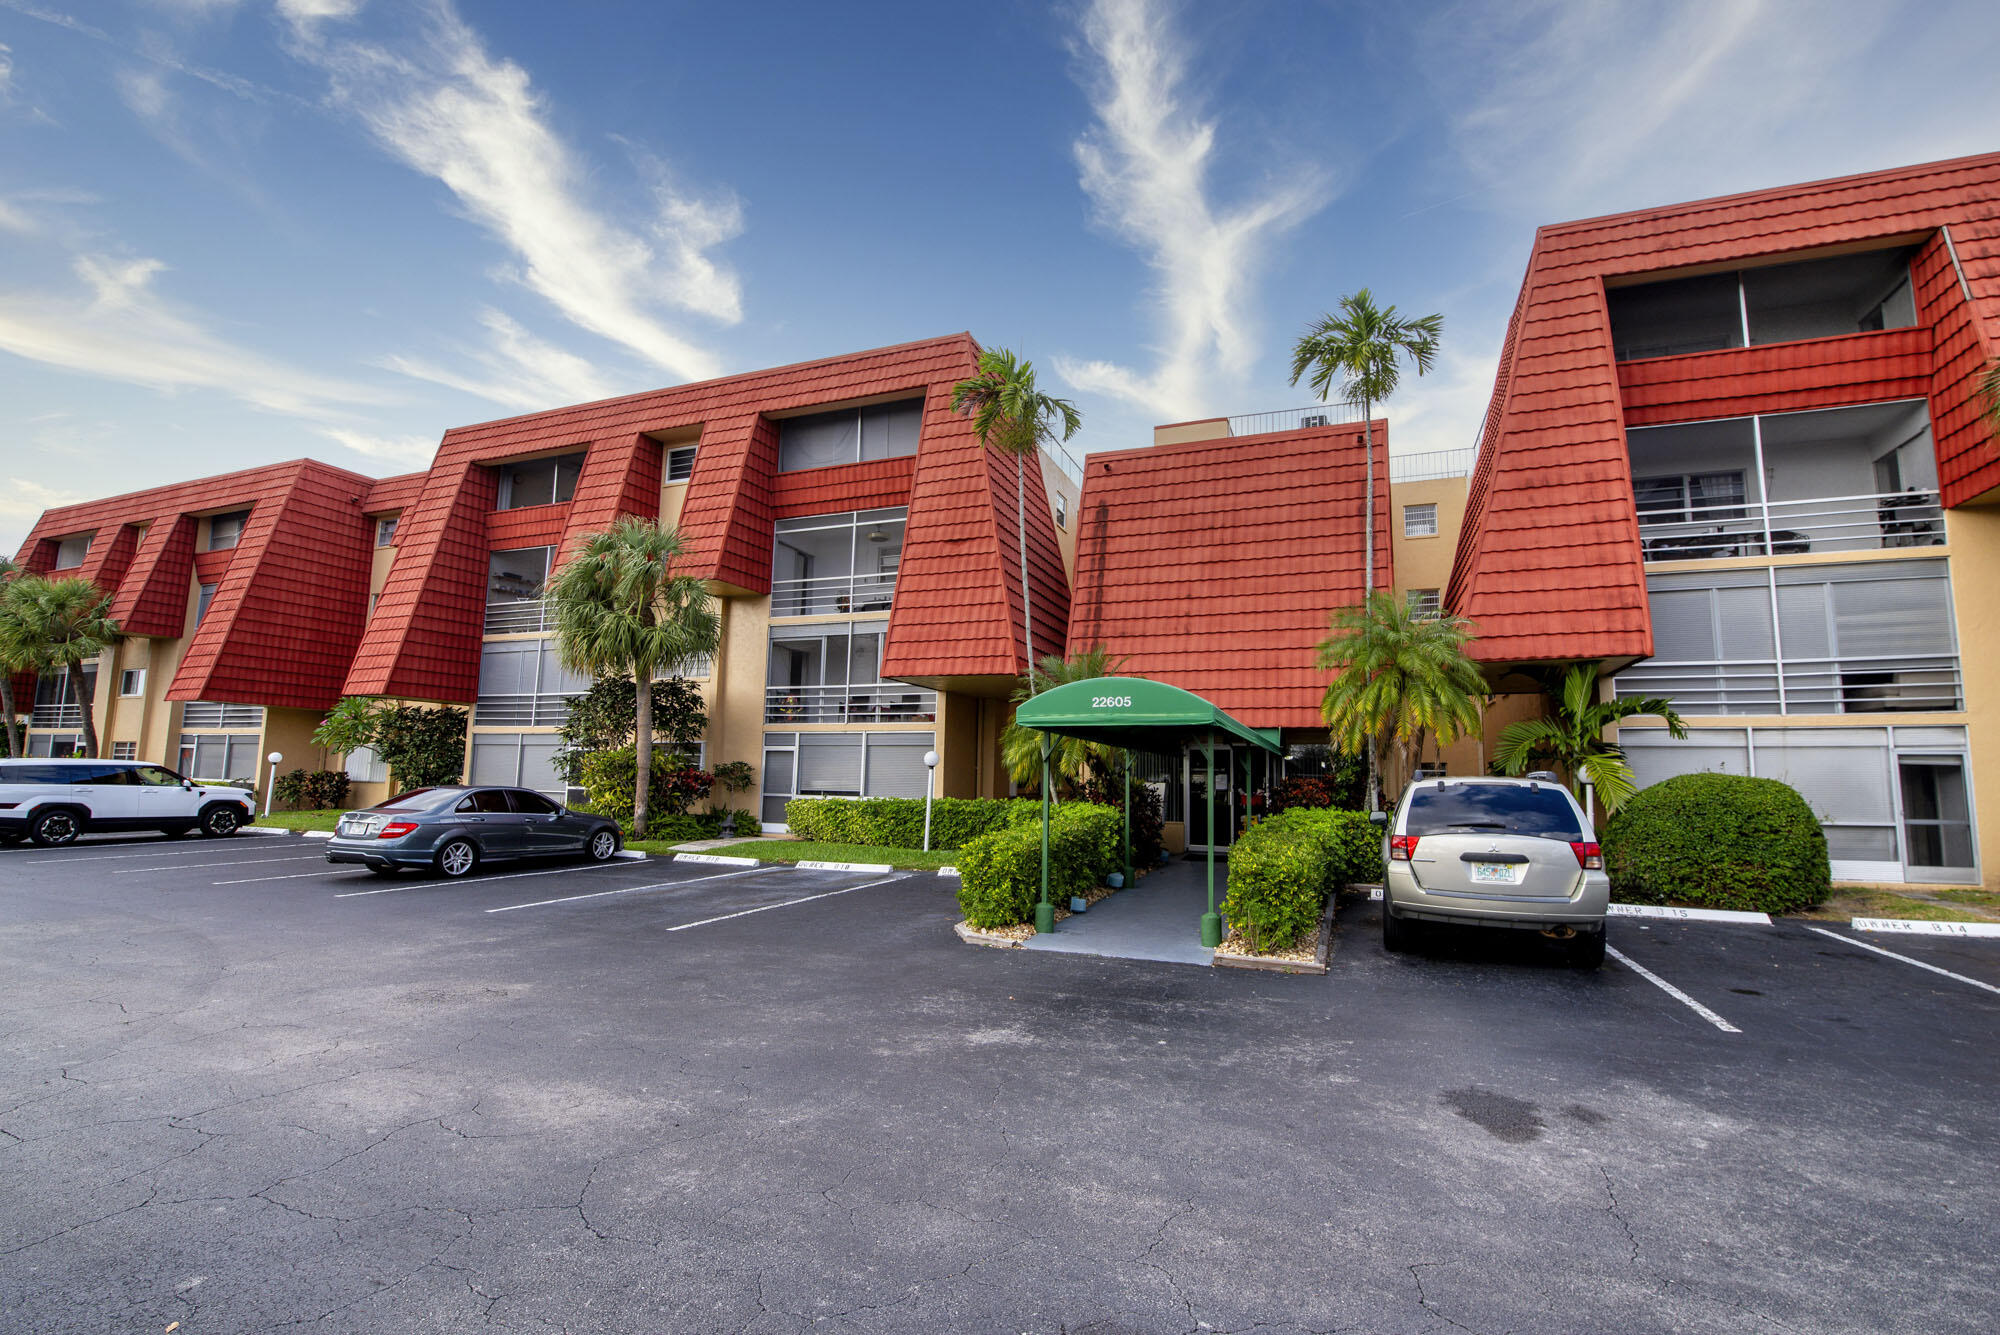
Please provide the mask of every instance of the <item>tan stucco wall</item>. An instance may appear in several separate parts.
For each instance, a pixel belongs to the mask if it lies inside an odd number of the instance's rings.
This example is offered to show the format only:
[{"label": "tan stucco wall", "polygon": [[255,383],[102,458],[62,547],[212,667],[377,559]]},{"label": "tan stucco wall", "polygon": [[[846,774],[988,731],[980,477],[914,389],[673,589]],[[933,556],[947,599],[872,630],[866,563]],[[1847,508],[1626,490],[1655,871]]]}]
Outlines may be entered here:
[{"label": "tan stucco wall", "polygon": [[1225,438],[1231,435],[1227,418],[1216,418],[1187,422],[1157,425],[1153,429],[1153,444],[1157,446]]},{"label": "tan stucco wall", "polygon": [[369,591],[371,600],[380,594],[384,588],[393,565],[396,552],[395,546],[387,546],[373,548]]},{"label": "tan stucco wall", "polygon": [[[1044,484],[1067,578],[1074,585],[1076,562],[1076,534],[1079,524],[1080,485],[1065,472],[1062,467],[1047,451],[1039,455]],[[1057,522],[1057,499],[1060,495],[1063,501],[1061,522]]]},{"label": "tan stucco wall", "polygon": [[718,599],[718,608],[723,618],[721,644],[703,693],[710,715],[708,739],[711,765],[728,761],[744,761],[756,771],[756,788],[731,800],[754,804],[762,790],[765,689],[769,657],[770,598],[761,597]]},{"label": "tan stucco wall", "polygon": [[676,527],[684,505],[688,485],[688,481],[664,482],[661,487],[660,500],[660,523],[667,527]]},{"label": "tan stucco wall", "polygon": [[316,771],[332,768],[333,757],[311,740],[311,736],[325,717],[324,711],[296,709],[267,709],[258,766],[258,797],[261,805],[267,792],[273,768],[267,758],[273,751],[282,754],[283,760],[274,768],[280,776],[296,769]]},{"label": "tan stucco wall", "polygon": [[1994,596],[1994,584],[2000,577],[2000,503],[1945,511],[1945,519],[1965,702],[1964,723],[1967,728],[1978,859],[1985,888],[2000,888],[2000,599]]},{"label": "tan stucco wall", "polygon": [[[1391,484],[1390,495],[1391,550],[1394,570],[1394,590],[1399,598],[1405,598],[1410,589],[1438,589],[1442,593],[1447,587],[1467,501],[1467,478],[1457,477]],[[1403,536],[1403,506],[1427,503],[1437,505],[1438,535],[1422,539]]]}]

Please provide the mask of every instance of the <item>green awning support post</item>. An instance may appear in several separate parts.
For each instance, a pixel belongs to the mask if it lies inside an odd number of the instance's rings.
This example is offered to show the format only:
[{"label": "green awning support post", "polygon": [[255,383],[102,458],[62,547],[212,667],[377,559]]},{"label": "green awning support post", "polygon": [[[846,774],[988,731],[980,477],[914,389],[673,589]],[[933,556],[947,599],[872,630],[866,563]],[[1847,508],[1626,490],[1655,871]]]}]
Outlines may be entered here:
[{"label": "green awning support post", "polygon": [[1124,754],[1124,817],[1123,864],[1124,884],[1127,889],[1134,885],[1134,873],[1130,824],[1131,818],[1131,753],[1127,750]]},{"label": "green awning support post", "polygon": [[1035,924],[1037,933],[1051,933],[1054,928],[1054,907],[1050,895],[1050,809],[1051,775],[1050,762],[1053,740],[1050,734],[1044,732],[1041,743],[1042,770],[1041,886],[1040,901],[1036,908]]},{"label": "green awning support post", "polygon": [[1215,850],[1217,839],[1215,797],[1215,744],[1212,736],[1207,743],[1207,890],[1208,910],[1201,919],[1200,934],[1201,945],[1206,948],[1217,948],[1221,943],[1221,919],[1216,907],[1215,886]]}]

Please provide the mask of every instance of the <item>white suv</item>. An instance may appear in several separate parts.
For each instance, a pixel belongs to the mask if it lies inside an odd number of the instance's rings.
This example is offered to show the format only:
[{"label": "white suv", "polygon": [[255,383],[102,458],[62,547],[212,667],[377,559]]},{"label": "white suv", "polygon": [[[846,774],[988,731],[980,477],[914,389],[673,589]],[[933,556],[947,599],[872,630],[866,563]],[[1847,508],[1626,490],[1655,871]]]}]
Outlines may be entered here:
[{"label": "white suv", "polygon": [[229,837],[256,817],[254,795],[242,788],[199,784],[159,765],[133,761],[52,759],[0,759],[0,844],[14,844],[26,838],[45,848],[73,843],[83,832],[150,829],[177,836],[196,829],[211,837]]}]

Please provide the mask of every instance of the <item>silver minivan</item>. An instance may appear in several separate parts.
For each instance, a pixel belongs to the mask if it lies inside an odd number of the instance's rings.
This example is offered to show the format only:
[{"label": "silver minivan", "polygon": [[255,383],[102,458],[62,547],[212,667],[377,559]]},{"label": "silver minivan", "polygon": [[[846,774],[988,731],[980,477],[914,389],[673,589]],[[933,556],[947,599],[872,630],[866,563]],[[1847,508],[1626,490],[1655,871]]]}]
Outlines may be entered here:
[{"label": "silver minivan", "polygon": [[1574,963],[1591,968],[1603,962],[1609,884],[1596,834],[1580,805],[1563,785],[1550,779],[1480,777],[1421,780],[1410,785],[1385,821],[1384,947],[1395,952],[1413,948],[1424,921],[1533,930],[1567,944]]}]

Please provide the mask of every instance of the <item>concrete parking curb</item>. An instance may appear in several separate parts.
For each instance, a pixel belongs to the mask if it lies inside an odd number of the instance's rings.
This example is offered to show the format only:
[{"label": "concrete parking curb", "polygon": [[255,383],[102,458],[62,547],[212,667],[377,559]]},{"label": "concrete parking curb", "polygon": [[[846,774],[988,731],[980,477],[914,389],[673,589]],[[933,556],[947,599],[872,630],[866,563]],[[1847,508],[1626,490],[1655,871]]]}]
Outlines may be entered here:
[{"label": "concrete parking curb", "polygon": [[960,873],[957,867],[953,866],[946,866],[938,869],[938,875],[941,877],[959,877]]},{"label": "concrete parking curb", "polygon": [[803,860],[792,864],[801,869],[846,871],[876,874],[884,874],[896,870],[889,864],[869,864],[825,861]]},{"label": "concrete parking curb", "polygon": [[1025,945],[1024,941],[989,933],[971,927],[963,921],[954,924],[953,929],[960,939],[970,944],[1005,949],[1020,949]]},{"label": "concrete parking curb", "polygon": [[1947,921],[1865,918],[1856,917],[1850,920],[1851,930],[1872,932],[1950,936],[1965,938],[2000,938],[2000,923],[1982,923]]},{"label": "concrete parking curb", "polygon": [[697,864],[751,867],[764,865],[759,859],[702,853],[674,853],[673,861]]},{"label": "concrete parking curb", "polygon": [[1338,903],[1338,895],[1328,896],[1327,904],[1319,925],[1319,942],[1313,963],[1229,954],[1218,948],[1210,960],[1213,967],[1274,972],[1289,974],[1324,975],[1329,972],[1329,959],[1333,936],[1334,918]]},{"label": "concrete parking curb", "polygon": [[1675,920],[1771,925],[1771,918],[1763,912],[1720,910],[1671,906],[1613,903],[1608,906],[1608,916],[1661,918]]}]

